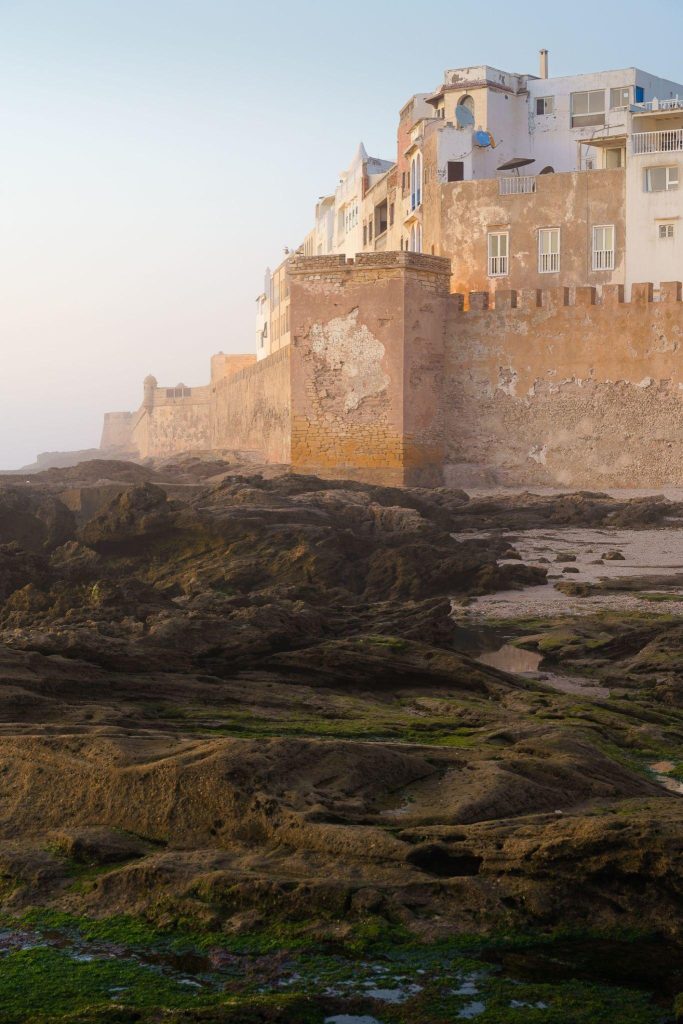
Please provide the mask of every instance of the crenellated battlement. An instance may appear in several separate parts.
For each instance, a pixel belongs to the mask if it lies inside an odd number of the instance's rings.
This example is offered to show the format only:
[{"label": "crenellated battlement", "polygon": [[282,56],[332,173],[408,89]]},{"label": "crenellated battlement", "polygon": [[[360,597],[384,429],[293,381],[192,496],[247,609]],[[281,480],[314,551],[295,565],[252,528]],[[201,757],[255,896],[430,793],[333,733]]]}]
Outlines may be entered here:
[{"label": "crenellated battlement", "polygon": [[257,451],[266,461],[288,462],[301,472],[365,479],[388,484],[533,485],[584,487],[648,487],[683,483],[683,283],[675,281],[635,283],[628,291],[618,285],[450,293],[450,260],[402,251],[359,254],[353,261],[340,256],[296,257],[289,261],[291,344],[255,364],[253,357],[218,354],[212,361],[211,386],[160,389],[153,376],[145,379],[143,407],[131,417],[111,417],[107,437],[131,437],[139,453],[161,455],[204,448]]},{"label": "crenellated battlement", "polygon": [[683,299],[683,282],[661,282],[658,288],[652,282],[634,283],[631,289],[630,301],[626,301],[624,285],[607,284],[600,288],[591,286],[579,287],[552,287],[545,289],[498,289],[493,292],[483,291],[471,292],[466,295],[462,293],[451,293],[450,300],[451,308],[463,313],[476,313],[492,311],[525,311],[542,309],[555,310],[564,307],[603,307],[628,306],[641,307],[650,303],[681,303]]}]

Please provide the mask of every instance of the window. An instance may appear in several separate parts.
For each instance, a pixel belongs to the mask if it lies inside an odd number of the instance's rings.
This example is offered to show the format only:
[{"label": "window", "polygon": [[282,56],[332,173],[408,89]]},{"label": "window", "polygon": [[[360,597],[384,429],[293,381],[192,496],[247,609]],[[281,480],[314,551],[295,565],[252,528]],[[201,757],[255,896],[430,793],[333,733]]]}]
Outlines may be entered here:
[{"label": "window", "polygon": [[368,222],[368,242],[372,242],[373,238],[373,222],[371,217]]},{"label": "window", "polygon": [[630,87],[610,88],[610,110],[629,108],[630,104],[631,91]]},{"label": "window", "polygon": [[620,168],[624,165],[624,151],[621,147],[617,148],[609,148],[605,150],[605,168],[609,169]]},{"label": "window", "polygon": [[418,224],[412,226],[410,234],[409,248],[411,252],[422,253],[422,226]]},{"label": "window", "polygon": [[488,276],[493,277],[507,276],[509,267],[509,236],[508,232],[493,232],[488,234]]},{"label": "window", "polygon": [[363,224],[363,246],[367,245],[367,224],[365,221]]},{"label": "window", "polygon": [[615,234],[613,225],[599,225],[593,227],[593,238],[592,269],[595,271],[614,270],[614,244]]},{"label": "window", "polygon": [[571,127],[580,127],[601,126],[605,124],[605,94],[603,90],[571,93]]},{"label": "window", "polygon": [[383,202],[375,207],[375,232],[376,238],[387,231],[388,223],[388,204],[385,199]]},{"label": "window", "polygon": [[464,180],[464,161],[448,161],[447,166],[447,178],[448,182],[458,182]]},{"label": "window", "polygon": [[554,97],[551,96],[547,97],[538,97],[536,100],[536,115],[539,116],[548,115],[554,113]]},{"label": "window", "polygon": [[645,190],[649,192],[653,192],[674,190],[678,188],[678,166],[660,166],[656,167],[647,168],[645,172]]},{"label": "window", "polygon": [[672,239],[674,236],[674,223],[670,222],[666,223],[659,223],[659,239]]},{"label": "window", "polygon": [[541,228],[538,234],[538,248],[539,258],[538,267],[539,273],[554,273],[559,271],[560,267],[560,228]]},{"label": "window", "polygon": [[413,158],[411,162],[411,172],[410,176],[411,182],[411,209],[415,209],[421,205],[422,175],[422,158],[419,152]]},{"label": "window", "polygon": [[395,214],[395,204],[391,202],[389,209],[389,226],[393,226],[394,222]]}]

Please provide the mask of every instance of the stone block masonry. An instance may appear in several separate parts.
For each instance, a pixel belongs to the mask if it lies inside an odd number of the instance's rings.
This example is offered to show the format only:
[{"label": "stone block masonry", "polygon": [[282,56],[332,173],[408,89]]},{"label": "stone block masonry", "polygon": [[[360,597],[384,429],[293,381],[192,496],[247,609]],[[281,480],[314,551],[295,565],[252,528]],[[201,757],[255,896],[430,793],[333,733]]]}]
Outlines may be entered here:
[{"label": "stone block masonry", "polygon": [[145,399],[138,413],[109,416],[106,431],[114,453],[129,446],[141,455],[162,455],[191,450],[246,450],[267,462],[290,463],[296,471],[394,484],[473,486],[551,486],[569,488],[658,487],[683,484],[683,306],[680,282],[634,284],[628,303],[622,286],[535,289],[449,294],[450,261],[439,257],[396,252],[364,254],[349,262],[342,256],[295,258],[288,263],[291,305],[291,344],[257,363],[247,356],[214,358],[211,385],[197,389],[159,389],[152,377],[145,383]]},{"label": "stone block masonry", "polygon": [[263,461],[277,463],[289,463],[291,454],[290,435],[290,407],[291,399],[290,370],[290,348],[283,348],[257,363],[250,365],[230,376],[222,376],[214,385],[210,410],[210,447],[214,449],[254,451],[259,454]]},{"label": "stone block masonry", "polygon": [[385,483],[433,485],[441,482],[444,453],[444,438],[441,393],[450,265],[448,260],[405,253],[362,254],[347,262],[344,257],[316,257],[291,260],[289,267],[291,306],[291,463],[297,470],[331,476],[359,478]]},{"label": "stone block masonry", "polygon": [[600,292],[593,287],[497,292],[494,305],[485,292],[470,296],[469,311],[463,312],[463,296],[453,296],[449,305],[443,398],[446,421],[445,481],[451,485],[546,485],[570,488],[658,487],[683,484],[683,307],[680,282],[661,284],[656,303],[652,283],[634,284],[630,302],[625,302],[623,286],[607,286]]}]

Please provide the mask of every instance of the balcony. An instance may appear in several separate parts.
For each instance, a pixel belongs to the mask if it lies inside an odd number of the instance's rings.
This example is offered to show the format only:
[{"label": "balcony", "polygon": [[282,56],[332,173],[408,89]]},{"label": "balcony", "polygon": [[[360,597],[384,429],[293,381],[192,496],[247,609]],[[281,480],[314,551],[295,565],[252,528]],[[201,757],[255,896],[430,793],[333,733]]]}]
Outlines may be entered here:
[{"label": "balcony", "polygon": [[522,176],[515,176],[499,178],[499,193],[501,196],[536,193],[536,177],[531,175],[524,175]]},{"label": "balcony", "polygon": [[632,151],[634,155],[650,154],[683,151],[683,128],[637,133],[632,134]]},{"label": "balcony", "polygon": [[668,111],[683,109],[683,100],[678,97],[661,100],[656,99],[640,103],[633,104],[633,113]]}]

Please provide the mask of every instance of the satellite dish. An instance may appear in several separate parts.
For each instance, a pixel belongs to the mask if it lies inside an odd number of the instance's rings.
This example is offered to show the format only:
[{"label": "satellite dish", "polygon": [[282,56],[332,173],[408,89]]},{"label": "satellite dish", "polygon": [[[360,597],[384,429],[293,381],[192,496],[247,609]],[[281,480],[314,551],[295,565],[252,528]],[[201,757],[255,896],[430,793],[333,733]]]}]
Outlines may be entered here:
[{"label": "satellite dish", "polygon": [[547,174],[554,173],[554,169],[551,165],[547,165],[538,173],[541,174]]},{"label": "satellite dish", "polygon": [[476,130],[473,135],[473,140],[476,146],[483,148],[491,146],[492,142],[491,136],[487,131],[481,130]]},{"label": "satellite dish", "polygon": [[527,166],[536,161],[532,158],[514,158],[498,166],[497,171],[513,170],[517,170],[522,167]]},{"label": "satellite dish", "polygon": [[455,115],[457,124],[459,128],[473,127],[475,122],[473,113],[468,107],[462,104],[457,104],[455,111]]}]

